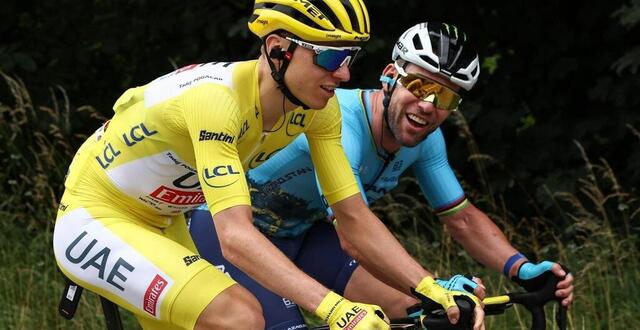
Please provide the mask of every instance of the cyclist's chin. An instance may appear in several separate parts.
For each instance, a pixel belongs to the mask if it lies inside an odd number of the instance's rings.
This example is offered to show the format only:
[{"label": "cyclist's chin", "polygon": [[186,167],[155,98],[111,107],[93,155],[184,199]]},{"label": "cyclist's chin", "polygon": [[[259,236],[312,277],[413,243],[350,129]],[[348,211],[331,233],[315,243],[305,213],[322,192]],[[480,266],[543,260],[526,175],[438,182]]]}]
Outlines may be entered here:
[{"label": "cyclist's chin", "polygon": [[308,100],[303,101],[309,108],[318,110],[326,107],[328,102],[333,95],[329,96],[330,95],[315,95],[312,97],[308,98]]},{"label": "cyclist's chin", "polygon": [[427,132],[423,134],[410,134],[406,132],[401,136],[400,143],[403,147],[414,147],[416,146],[426,139],[430,132]]}]

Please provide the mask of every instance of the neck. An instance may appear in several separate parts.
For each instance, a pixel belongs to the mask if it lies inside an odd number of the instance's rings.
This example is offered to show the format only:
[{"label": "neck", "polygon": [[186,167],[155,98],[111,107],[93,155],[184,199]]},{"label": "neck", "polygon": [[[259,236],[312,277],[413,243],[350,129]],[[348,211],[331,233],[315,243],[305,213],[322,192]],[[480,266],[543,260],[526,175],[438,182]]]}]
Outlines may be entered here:
[{"label": "neck", "polygon": [[382,90],[377,90],[369,94],[369,99],[371,107],[372,119],[371,128],[374,140],[376,145],[379,150],[383,150],[388,153],[395,153],[400,149],[401,145],[395,138],[384,119],[384,108],[383,104],[384,94]]},{"label": "neck", "polygon": [[278,121],[284,112],[287,113],[298,107],[286,98],[271,75],[271,70],[263,54],[258,60],[259,69],[258,73],[259,95],[262,112],[263,130],[270,130]]}]

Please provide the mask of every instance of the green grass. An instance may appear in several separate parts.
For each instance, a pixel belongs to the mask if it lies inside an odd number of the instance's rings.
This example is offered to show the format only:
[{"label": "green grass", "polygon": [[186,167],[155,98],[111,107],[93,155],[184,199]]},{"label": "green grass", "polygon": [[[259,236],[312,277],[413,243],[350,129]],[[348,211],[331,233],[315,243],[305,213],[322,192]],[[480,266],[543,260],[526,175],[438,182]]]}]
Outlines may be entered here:
[{"label": "green grass", "polygon": [[[52,89],[50,106],[34,106],[25,86],[18,80],[3,75],[13,100],[0,100],[0,157],[3,169],[0,178],[4,188],[0,200],[0,326],[9,329],[104,329],[104,322],[99,302],[94,294],[85,291],[75,320],[67,321],[56,313],[62,291],[63,281],[53,258],[51,238],[55,212],[67,166],[75,151],[75,146],[103,119],[89,106],[73,108],[62,89]],[[490,157],[480,154],[469,128],[461,117],[456,117],[456,125],[468,143],[470,157],[477,169],[480,184],[477,188],[463,182],[465,189],[475,204],[488,213],[504,231],[513,244],[531,257],[556,259],[569,266],[576,278],[575,301],[569,320],[569,329],[640,329],[640,274],[638,246],[640,201],[602,158],[593,163],[580,145],[576,143],[583,156],[585,175],[576,182],[578,193],[551,191],[543,186],[546,202],[553,205],[553,215],[540,212],[536,217],[520,218],[498,196],[494,196],[486,170]],[[386,222],[409,251],[429,269],[444,276],[467,272],[482,277],[491,296],[519,289],[501,276],[478,265],[446,234],[421,197],[410,191],[417,191],[415,179],[408,177],[402,179],[399,189],[372,207]],[[521,308],[513,308],[503,315],[487,318],[488,329],[526,329],[529,322],[527,312]],[[533,205],[540,203],[539,198],[523,190],[522,197]],[[137,324],[128,313],[124,313],[126,329],[137,328]],[[548,306],[547,317],[550,323],[554,315],[553,306]]]}]

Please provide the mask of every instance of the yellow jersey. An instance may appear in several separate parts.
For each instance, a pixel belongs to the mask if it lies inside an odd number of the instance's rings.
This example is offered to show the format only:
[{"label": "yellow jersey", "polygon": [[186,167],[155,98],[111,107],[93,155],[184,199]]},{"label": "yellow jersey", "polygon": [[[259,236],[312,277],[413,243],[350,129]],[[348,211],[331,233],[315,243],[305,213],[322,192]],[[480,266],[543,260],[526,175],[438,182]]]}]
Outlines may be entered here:
[{"label": "yellow jersey", "polygon": [[258,61],[218,62],[190,65],[163,76],[143,86],[127,90],[115,103],[113,118],[96,131],[79,150],[70,168],[65,187],[75,195],[83,195],[85,200],[95,200],[132,213],[154,226],[165,227],[170,225],[172,217],[194,208],[206,201],[213,214],[235,205],[250,205],[250,196],[244,172],[259,165],[287,145],[302,133],[306,134],[315,168],[327,201],[331,204],[358,193],[358,187],[341,146],[341,121],[339,107],[334,96],[322,110],[306,110],[299,107],[287,113],[276,122],[275,128],[281,127],[273,132],[263,132],[262,115],[258,85]]}]

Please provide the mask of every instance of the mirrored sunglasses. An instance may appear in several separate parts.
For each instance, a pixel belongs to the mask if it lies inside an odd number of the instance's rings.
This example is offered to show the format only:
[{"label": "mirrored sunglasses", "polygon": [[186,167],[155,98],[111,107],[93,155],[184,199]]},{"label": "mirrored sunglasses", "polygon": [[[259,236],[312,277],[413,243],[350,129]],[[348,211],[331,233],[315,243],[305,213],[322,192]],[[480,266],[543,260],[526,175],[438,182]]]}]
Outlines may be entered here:
[{"label": "mirrored sunglasses", "polygon": [[450,88],[425,76],[414,73],[406,73],[402,67],[395,63],[395,66],[400,76],[398,79],[398,83],[409,91],[420,100],[433,103],[438,108],[449,111],[456,111],[462,100],[461,96],[457,92]]},{"label": "mirrored sunglasses", "polygon": [[340,47],[322,46],[309,43],[289,37],[285,37],[286,39],[291,41],[304,48],[305,48],[315,51],[314,60],[314,64],[319,66],[328,71],[333,72],[337,70],[344,65],[346,65],[350,67],[361,48],[356,46],[352,47]]}]

